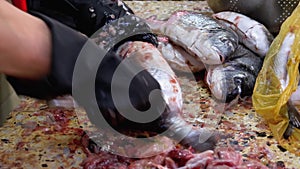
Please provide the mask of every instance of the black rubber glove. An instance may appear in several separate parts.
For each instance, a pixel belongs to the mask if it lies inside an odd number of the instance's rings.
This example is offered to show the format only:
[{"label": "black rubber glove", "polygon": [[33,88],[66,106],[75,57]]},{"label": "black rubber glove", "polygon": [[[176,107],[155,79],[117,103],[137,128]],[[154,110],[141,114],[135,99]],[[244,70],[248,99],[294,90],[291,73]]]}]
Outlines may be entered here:
[{"label": "black rubber glove", "polygon": [[[28,1],[30,13],[44,20],[50,29],[52,36],[52,62],[50,74],[45,78],[38,80],[33,80],[20,79],[12,77],[8,77],[8,79],[18,94],[21,94],[44,99],[49,99],[61,95],[72,93],[72,80],[74,68],[77,58],[83,46],[89,38],[70,28],[71,26],[84,34],[89,35],[95,30],[115,19],[133,12],[127,6],[123,5],[119,6],[117,2],[113,2],[108,4],[101,1],[78,1],[78,3],[74,1],[70,4],[71,1],[45,0],[33,1]],[[122,60],[111,50],[105,56],[98,70],[95,82],[96,84],[96,95],[100,109],[105,113],[115,109],[114,104],[112,100],[110,87],[112,76],[115,70]],[[133,105],[140,110],[147,109],[150,105],[148,98],[150,92],[154,89],[159,89],[160,87],[156,80],[146,71],[142,71],[132,81],[129,95]],[[154,35],[147,33],[131,37],[125,40],[142,40],[156,45],[156,39]],[[131,75],[136,72],[132,72],[128,64],[128,69],[124,71],[124,75]],[[88,23],[88,29],[83,28]],[[89,21],[88,16],[93,16]],[[55,19],[65,24],[58,23]],[[93,15],[95,11],[96,16]],[[61,4],[62,2],[67,4]]]},{"label": "black rubber glove", "polygon": [[32,11],[36,11],[44,14],[59,21],[64,24],[68,25],[68,26],[81,32],[88,36],[92,35],[96,31],[105,24],[113,20],[117,19],[121,17],[129,14],[133,14],[133,12],[126,4],[121,1],[117,0],[116,1],[112,0],[27,0],[28,8]]}]

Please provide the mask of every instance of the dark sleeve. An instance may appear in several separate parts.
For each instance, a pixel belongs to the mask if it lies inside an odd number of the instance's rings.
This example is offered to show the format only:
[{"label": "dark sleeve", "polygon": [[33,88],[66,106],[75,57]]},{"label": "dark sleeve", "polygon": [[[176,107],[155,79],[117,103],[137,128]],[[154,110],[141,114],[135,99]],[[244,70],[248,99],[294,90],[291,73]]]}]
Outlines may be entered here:
[{"label": "dark sleeve", "polygon": [[[79,54],[83,46],[88,39],[87,37],[95,31],[107,24],[111,23],[117,19],[126,15],[132,15],[133,13],[131,9],[123,3],[119,3],[119,1],[107,1],[89,0],[84,1],[74,0],[64,1],[66,0],[28,0],[28,8],[30,13],[42,19],[48,26],[51,32],[52,38],[52,59],[50,74],[41,79],[33,81],[11,77],[8,77],[8,79],[18,94],[27,95],[33,97],[44,99],[50,98],[61,95],[72,93],[72,80],[74,67]],[[126,41],[145,41],[157,45],[157,40],[154,34],[150,33],[143,33],[132,36],[119,43],[123,43]],[[112,58],[117,63],[121,62],[118,59]],[[116,56],[110,52],[109,52],[109,57]],[[143,29],[142,27],[135,27],[136,30]],[[116,49],[119,44],[116,44],[112,50]],[[131,24],[130,22],[126,23],[127,24]]]},{"label": "dark sleeve", "polygon": [[72,80],[72,76],[75,63],[79,53],[84,45],[88,38],[82,34],[42,14],[36,12],[32,14],[42,19],[48,26],[51,32],[52,38],[52,57],[51,70],[49,75],[41,79],[37,80],[28,80],[11,77],[7,77],[8,80],[14,88],[18,94],[26,95],[38,98],[42,98],[44,99],[49,98],[60,95],[67,94],[71,93]]}]

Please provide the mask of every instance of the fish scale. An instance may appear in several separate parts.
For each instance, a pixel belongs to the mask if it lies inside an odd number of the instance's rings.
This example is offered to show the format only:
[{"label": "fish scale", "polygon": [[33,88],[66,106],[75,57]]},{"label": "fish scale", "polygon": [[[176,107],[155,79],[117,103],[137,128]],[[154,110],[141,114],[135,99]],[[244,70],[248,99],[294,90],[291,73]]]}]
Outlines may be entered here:
[{"label": "fish scale", "polygon": [[238,37],[236,33],[220,24],[218,21],[204,14],[193,12],[184,11],[180,11],[175,13],[166,21],[162,21],[156,20],[152,17],[147,19],[147,22],[151,30],[158,34],[161,34],[166,36],[175,44],[182,46],[188,52],[192,55],[196,56],[205,64],[210,65],[214,65],[223,63],[226,58],[233,54],[235,50],[238,45]]}]

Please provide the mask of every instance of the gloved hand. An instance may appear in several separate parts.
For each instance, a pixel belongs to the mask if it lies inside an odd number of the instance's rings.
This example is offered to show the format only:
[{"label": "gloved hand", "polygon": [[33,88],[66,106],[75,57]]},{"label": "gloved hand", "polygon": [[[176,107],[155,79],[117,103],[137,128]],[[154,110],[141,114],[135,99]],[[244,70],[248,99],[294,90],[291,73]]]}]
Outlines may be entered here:
[{"label": "gloved hand", "polygon": [[[47,99],[66,94],[72,94],[72,82],[74,67],[77,59],[82,48],[88,39],[87,37],[70,28],[71,27],[88,36],[101,27],[113,20],[132,13],[129,7],[117,1],[105,3],[107,1],[89,0],[85,1],[75,0],[27,0],[28,12],[42,19],[48,26],[52,35],[52,62],[50,74],[42,79],[38,80],[19,79],[14,77],[8,77],[8,79],[18,94],[26,95],[38,98]],[[108,112],[116,109],[111,96],[111,84],[112,76],[117,67],[121,63],[121,59],[111,50],[106,55],[101,63],[97,73],[95,89],[96,95],[100,109],[103,111],[108,119],[112,115]],[[129,93],[130,99],[133,105],[140,110],[146,109],[150,106],[149,99],[150,92],[154,89],[159,89],[160,87],[156,80],[146,71],[142,71],[133,79]],[[125,40],[142,40],[156,45],[156,37],[150,33],[146,33],[131,37]],[[124,76],[131,76],[134,72],[131,71],[130,65],[125,65]],[[126,98],[126,96],[119,96]],[[57,19],[60,23],[56,21]]]},{"label": "gloved hand", "polygon": [[232,11],[236,12],[241,13],[248,16],[253,19],[254,19],[263,24],[268,28],[270,32],[276,35],[280,31],[280,27],[283,22],[292,12],[295,8],[299,2],[299,0],[247,0],[207,0],[209,7],[215,12],[228,11]]},{"label": "gloved hand", "polygon": [[133,12],[127,5],[120,1],[115,1],[83,0],[37,0],[27,0],[28,7],[29,11],[36,11],[46,15],[59,21],[64,24],[68,25],[68,26],[81,32],[88,36],[92,35],[93,33],[105,24],[112,20],[114,20],[129,14],[133,14]]}]

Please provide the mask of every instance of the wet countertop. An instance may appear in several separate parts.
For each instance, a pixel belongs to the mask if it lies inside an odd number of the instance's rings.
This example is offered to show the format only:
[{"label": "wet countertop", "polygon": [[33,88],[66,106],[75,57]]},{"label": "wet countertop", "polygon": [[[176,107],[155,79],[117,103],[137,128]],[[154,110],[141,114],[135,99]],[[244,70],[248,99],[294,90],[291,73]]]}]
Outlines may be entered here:
[{"label": "wet countertop", "polygon": [[[82,134],[78,122],[76,110],[55,109],[55,110],[48,108],[45,101],[22,97],[22,103],[16,110],[12,112],[6,124],[0,128],[0,168],[81,168],[80,164],[86,157],[85,153],[78,143]],[[231,109],[219,112],[214,109],[217,105],[211,96],[209,91],[203,81],[203,73],[196,76],[197,80],[188,78],[183,75],[179,75],[179,81],[184,92],[184,117],[187,121],[195,126],[210,127],[215,128],[221,131],[225,131],[232,134],[232,137],[222,140],[217,146],[228,146],[238,151],[246,158],[253,158],[263,163],[271,168],[300,168],[300,158],[282,148],[273,137],[268,127],[261,118],[257,115],[251,104],[251,100],[247,100],[240,102]],[[127,1],[126,3],[133,9],[136,15],[145,18],[155,15],[161,19],[165,19],[172,13],[177,10],[189,10],[207,12],[211,12],[205,1]],[[68,118],[67,122],[59,118],[61,113],[65,113]],[[68,130],[61,130],[59,127],[66,123]],[[58,123],[62,125],[53,125]]]}]

